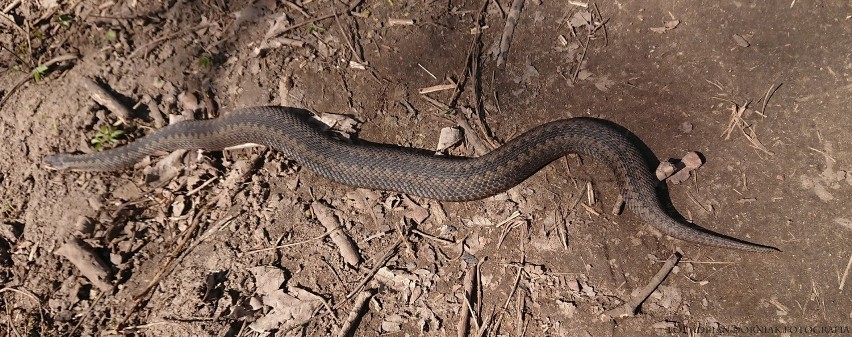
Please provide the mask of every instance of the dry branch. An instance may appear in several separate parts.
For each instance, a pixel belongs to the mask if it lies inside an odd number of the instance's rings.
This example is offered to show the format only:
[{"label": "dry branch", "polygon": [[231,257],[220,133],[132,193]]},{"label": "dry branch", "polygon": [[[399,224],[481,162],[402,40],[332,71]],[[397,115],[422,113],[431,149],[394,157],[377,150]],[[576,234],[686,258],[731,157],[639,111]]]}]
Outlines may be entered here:
[{"label": "dry branch", "polygon": [[354,336],[359,323],[360,323],[362,317],[368,308],[369,301],[376,293],[375,289],[371,289],[360,292],[353,305],[353,308],[337,335],[339,337]]},{"label": "dry branch", "polygon": [[318,220],[325,228],[331,239],[338,247],[341,255],[347,263],[353,266],[359,265],[362,260],[357,248],[351,238],[345,234],[338,218],[329,207],[319,202],[314,201],[311,205],[311,209]]},{"label": "dry branch", "polygon": [[475,299],[474,296],[476,281],[477,262],[475,257],[466,253],[462,260],[466,263],[465,275],[463,281],[463,288],[464,290],[462,306],[459,310],[459,321],[457,325],[457,337],[463,337],[467,336],[469,328],[471,316],[475,315],[472,304]]},{"label": "dry branch", "polygon": [[642,288],[638,294],[622,305],[604,313],[604,315],[613,318],[629,316],[633,315],[644,300],[651,295],[664,280],[678,262],[681,257],[681,254],[676,252],[670,257],[659,271],[652,278],[646,286]]},{"label": "dry branch", "polygon": [[106,108],[117,116],[122,123],[126,123],[131,117],[131,111],[125,106],[108,90],[91,78],[84,76],[79,76],[79,83],[86,88],[89,92],[90,97],[98,103]]},{"label": "dry branch", "polygon": [[525,0],[514,0],[507,17],[506,22],[501,39],[499,52],[497,58],[497,66],[502,67],[505,63],[506,56],[510,47],[512,40],[515,28],[517,24],[520,13],[522,11]]}]

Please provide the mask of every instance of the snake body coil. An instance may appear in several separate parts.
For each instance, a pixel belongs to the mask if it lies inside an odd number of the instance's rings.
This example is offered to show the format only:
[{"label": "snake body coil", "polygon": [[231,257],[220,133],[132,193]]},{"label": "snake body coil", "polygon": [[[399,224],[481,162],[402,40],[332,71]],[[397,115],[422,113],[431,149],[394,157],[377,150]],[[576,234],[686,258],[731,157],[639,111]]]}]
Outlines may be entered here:
[{"label": "snake body coil", "polygon": [[125,168],[158,151],[172,151],[178,149],[202,149],[215,150],[246,143],[255,143],[265,145],[283,153],[319,175],[347,185],[400,192],[439,200],[460,201],[481,199],[504,191],[520,183],[549,163],[569,153],[589,155],[607,165],[614,172],[619,190],[628,208],[642,219],[662,232],[678,239],[713,246],[759,252],[778,251],[772,247],[750,243],[690,226],[675,219],[664,211],[656,190],[657,181],[639,151],[626,134],[604,121],[592,118],[576,118],[551,122],[532,129],[485,155],[477,158],[455,158],[439,157],[381,146],[353,145],[336,140],[308,123],[306,114],[284,107],[249,107],[209,120],[181,122],[154,132],[125,146],[92,154],[59,154],[48,156],[44,161],[53,168],[95,171],[107,171]]}]

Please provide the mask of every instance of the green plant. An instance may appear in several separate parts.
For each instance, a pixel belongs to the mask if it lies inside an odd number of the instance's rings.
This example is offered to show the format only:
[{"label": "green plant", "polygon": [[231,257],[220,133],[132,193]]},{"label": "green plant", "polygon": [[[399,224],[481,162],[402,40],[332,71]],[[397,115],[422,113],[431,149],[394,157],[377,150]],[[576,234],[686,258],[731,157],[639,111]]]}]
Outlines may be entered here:
[{"label": "green plant", "polygon": [[321,26],[311,23],[306,26],[308,30],[308,33],[313,33],[314,31],[322,33],[326,29]]},{"label": "green plant", "polygon": [[208,53],[204,53],[199,57],[198,62],[199,67],[207,68],[213,65],[213,59],[212,55]]},{"label": "green plant", "polygon": [[108,124],[104,124],[95,135],[91,140],[91,142],[97,151],[101,151],[104,144],[107,144],[113,146],[117,144],[118,140],[117,138],[125,133],[124,131],[116,128]]},{"label": "green plant", "polygon": [[105,36],[106,40],[111,41],[115,41],[117,37],[117,35],[116,31],[112,30],[108,30]]},{"label": "green plant", "polygon": [[37,81],[41,80],[44,76],[48,70],[47,66],[42,65],[35,68],[34,68],[32,72],[34,80]]},{"label": "green plant", "polygon": [[56,17],[56,20],[61,26],[66,28],[70,27],[70,22],[74,19],[74,15],[72,14],[61,14]]}]

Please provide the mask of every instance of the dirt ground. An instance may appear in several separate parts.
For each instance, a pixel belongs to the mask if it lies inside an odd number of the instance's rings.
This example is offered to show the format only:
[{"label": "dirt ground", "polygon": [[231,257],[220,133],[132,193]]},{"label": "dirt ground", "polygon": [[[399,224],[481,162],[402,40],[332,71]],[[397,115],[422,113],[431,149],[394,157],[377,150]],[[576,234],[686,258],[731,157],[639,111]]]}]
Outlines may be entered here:
[{"label": "dirt ground", "polygon": [[[347,4],[324,0],[282,1],[105,1],[2,1],[0,24],[0,136],[7,141],[0,151],[0,336],[106,335],[187,336],[345,335],[370,336],[456,335],[468,316],[467,336],[793,335],[849,334],[852,327],[852,202],[852,113],[852,3],[838,1],[600,2],[528,0],[520,11],[504,65],[498,66],[502,38],[515,1],[474,1],[366,1]],[[687,182],[668,185],[669,198],[681,214],[702,227],[783,250],[772,254],[746,253],[688,243],[663,236],[629,212],[613,215],[617,195],[613,176],[600,164],[574,155],[555,162],[516,188],[482,201],[451,203],[343,186],[317,176],[276,152],[258,147],[225,151],[189,151],[154,157],[131,169],[106,173],[61,172],[47,169],[42,158],[56,152],[89,152],[124,144],[180,117],[211,118],[239,108],[260,105],[287,105],[338,116],[338,127],[361,140],[434,150],[442,128],[468,123],[465,141],[449,152],[473,157],[475,139],[505,141],[545,121],[589,115],[614,121],[635,133],[662,160],[697,150],[707,161]],[[628,301],[646,286],[675,250],[684,256],[634,315],[610,319],[603,313]],[[357,247],[344,258],[338,246],[341,235]]]}]

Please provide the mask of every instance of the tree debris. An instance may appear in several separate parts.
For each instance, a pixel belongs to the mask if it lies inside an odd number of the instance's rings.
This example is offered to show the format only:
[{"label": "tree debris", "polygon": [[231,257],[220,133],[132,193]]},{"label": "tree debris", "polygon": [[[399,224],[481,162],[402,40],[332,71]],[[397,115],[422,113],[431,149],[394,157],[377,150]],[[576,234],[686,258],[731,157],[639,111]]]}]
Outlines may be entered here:
[{"label": "tree debris", "polygon": [[126,124],[131,117],[131,111],[123,104],[109,91],[94,80],[85,76],[79,76],[79,83],[85,87],[89,92],[90,97],[98,103],[103,106],[116,115],[116,116],[121,122]]},{"label": "tree debris", "polygon": [[503,67],[505,64],[507,55],[512,42],[513,35],[521,12],[523,8],[525,0],[513,0],[512,5],[507,17],[505,26],[501,37],[499,51],[497,57],[497,67]]},{"label": "tree debris", "polygon": [[76,237],[70,237],[68,241],[55,251],[55,254],[62,256],[69,260],[80,272],[85,277],[95,286],[102,291],[108,291],[113,287],[110,283],[111,274],[109,270],[110,268],[105,261],[98,256],[89,245],[82,240]]},{"label": "tree debris", "polygon": [[354,301],[352,309],[343,325],[337,335],[339,337],[354,336],[356,330],[368,308],[369,301],[376,293],[376,289],[369,289],[361,292],[359,294]]},{"label": "tree debris", "polygon": [[675,266],[681,257],[681,254],[676,252],[667,260],[663,266],[651,279],[648,284],[644,287],[633,297],[622,305],[613,309],[606,311],[603,315],[610,318],[619,318],[633,315],[641,304],[649,297],[665,279]]},{"label": "tree debris", "polygon": [[316,201],[311,204],[311,210],[318,220],[326,229],[333,243],[338,246],[341,255],[345,262],[353,266],[358,266],[362,260],[357,248],[351,238],[344,232],[338,217],[334,215],[332,209],[319,202]]}]

